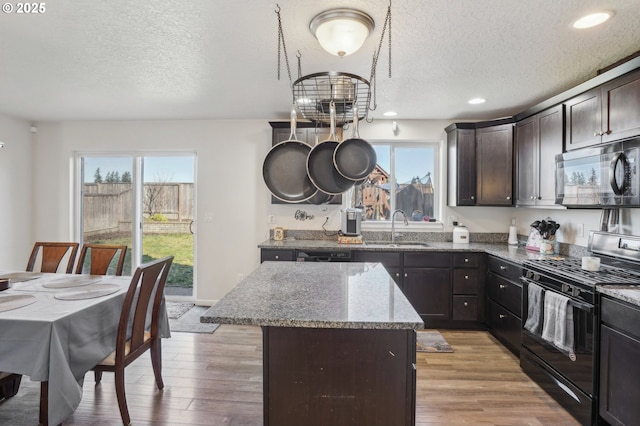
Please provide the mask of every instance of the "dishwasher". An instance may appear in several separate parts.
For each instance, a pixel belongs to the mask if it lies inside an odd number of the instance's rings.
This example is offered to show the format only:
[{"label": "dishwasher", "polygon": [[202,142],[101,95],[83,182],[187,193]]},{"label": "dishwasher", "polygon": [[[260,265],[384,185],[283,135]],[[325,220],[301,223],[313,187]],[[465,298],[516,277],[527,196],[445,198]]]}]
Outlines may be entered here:
[{"label": "dishwasher", "polygon": [[330,250],[296,250],[296,261],[301,262],[351,262],[351,251]]}]

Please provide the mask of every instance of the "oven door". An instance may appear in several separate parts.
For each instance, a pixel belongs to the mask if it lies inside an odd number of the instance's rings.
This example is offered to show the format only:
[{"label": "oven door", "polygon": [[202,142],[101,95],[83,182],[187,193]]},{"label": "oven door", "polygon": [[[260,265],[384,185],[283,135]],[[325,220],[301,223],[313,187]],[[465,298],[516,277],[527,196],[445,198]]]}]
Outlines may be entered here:
[{"label": "oven door", "polygon": [[534,283],[542,287],[545,292],[555,291],[542,283],[522,277],[523,287],[522,331],[522,345],[546,364],[563,376],[589,396],[593,396],[594,386],[594,350],[596,323],[595,309],[592,304],[572,299],[570,305],[573,310],[574,334],[574,345],[575,357],[571,357],[561,351],[538,335],[532,333],[523,327],[527,320],[528,310],[528,283]]}]

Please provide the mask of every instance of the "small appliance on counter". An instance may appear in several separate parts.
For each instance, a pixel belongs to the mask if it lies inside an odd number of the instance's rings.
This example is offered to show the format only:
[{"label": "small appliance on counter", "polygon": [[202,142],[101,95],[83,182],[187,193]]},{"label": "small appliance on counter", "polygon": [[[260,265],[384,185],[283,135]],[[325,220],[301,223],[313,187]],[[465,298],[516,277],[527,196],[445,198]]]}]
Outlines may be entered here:
[{"label": "small appliance on counter", "polygon": [[469,242],[469,231],[465,226],[458,222],[454,222],[453,237],[453,243],[457,243],[468,244]]},{"label": "small appliance on counter", "polygon": [[354,208],[348,208],[342,211],[342,223],[341,230],[343,235],[352,236],[356,236],[360,235],[361,231],[362,210]]}]

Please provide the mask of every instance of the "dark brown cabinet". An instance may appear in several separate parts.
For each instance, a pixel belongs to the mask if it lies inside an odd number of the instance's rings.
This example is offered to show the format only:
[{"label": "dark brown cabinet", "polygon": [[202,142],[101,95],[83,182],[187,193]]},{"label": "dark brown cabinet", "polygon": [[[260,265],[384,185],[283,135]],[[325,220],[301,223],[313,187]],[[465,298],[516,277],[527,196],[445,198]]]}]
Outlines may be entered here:
[{"label": "dark brown cabinet", "polygon": [[454,123],[446,128],[448,151],[448,206],[513,206],[513,125],[511,119],[490,122],[476,123]]},{"label": "dark brown cabinet", "polygon": [[515,130],[516,164],[516,205],[521,206],[555,206],[555,156],[562,153],[564,144],[563,105],[559,105],[516,123]]},{"label": "dark brown cabinet", "polygon": [[640,375],[640,322],[640,309],[636,306],[603,297],[601,303],[600,350],[600,382],[599,415],[611,425],[636,425],[640,416],[640,386],[638,382]]},{"label": "dark brown cabinet", "polygon": [[640,71],[635,71],[617,78],[603,85],[590,90],[566,101],[566,150],[585,147],[640,135]]},{"label": "dark brown cabinet", "polygon": [[451,319],[451,300],[452,294],[451,271],[451,255],[447,253],[432,253],[404,253],[403,284],[403,292],[428,327],[439,321]]},{"label": "dark brown cabinet", "polygon": [[494,126],[476,129],[477,204],[475,205],[492,206],[513,206],[513,124],[507,124]]},{"label": "dark brown cabinet", "polygon": [[484,296],[484,274],[484,268],[482,268],[486,255],[478,253],[453,253],[453,259],[452,282],[453,283],[452,294],[452,320],[457,321],[469,321],[484,322]]},{"label": "dark brown cabinet", "polygon": [[472,206],[476,204],[476,161],[475,128],[451,128],[448,132],[447,136],[448,156],[448,206]]},{"label": "dark brown cabinet", "polygon": [[490,332],[512,352],[519,356],[521,341],[522,286],[519,281],[522,271],[521,266],[494,256],[488,256],[487,290],[487,321]]}]

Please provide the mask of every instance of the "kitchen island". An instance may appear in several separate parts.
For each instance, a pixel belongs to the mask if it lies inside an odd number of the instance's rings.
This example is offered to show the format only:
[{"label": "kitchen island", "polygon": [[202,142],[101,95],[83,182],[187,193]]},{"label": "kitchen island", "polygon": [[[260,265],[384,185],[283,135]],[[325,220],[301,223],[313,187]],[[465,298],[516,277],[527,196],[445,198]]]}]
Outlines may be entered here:
[{"label": "kitchen island", "polygon": [[261,326],[263,331],[264,425],[302,424],[307,425],[415,425],[415,330],[423,328],[424,323],[381,264],[365,263],[264,262],[215,305],[202,315],[201,322]]}]

